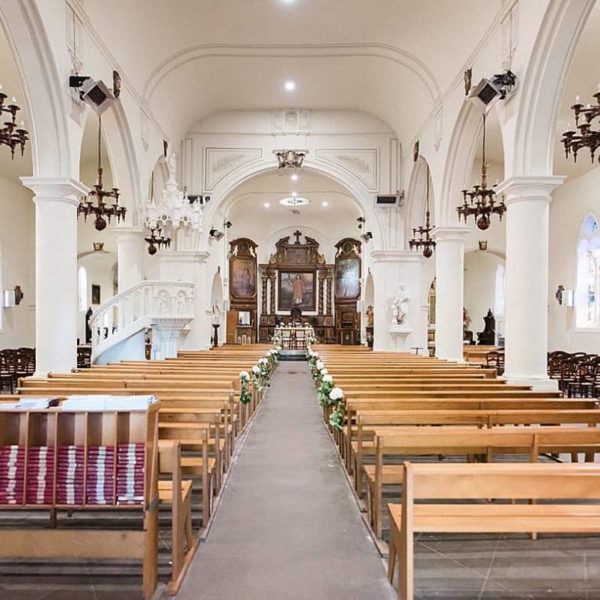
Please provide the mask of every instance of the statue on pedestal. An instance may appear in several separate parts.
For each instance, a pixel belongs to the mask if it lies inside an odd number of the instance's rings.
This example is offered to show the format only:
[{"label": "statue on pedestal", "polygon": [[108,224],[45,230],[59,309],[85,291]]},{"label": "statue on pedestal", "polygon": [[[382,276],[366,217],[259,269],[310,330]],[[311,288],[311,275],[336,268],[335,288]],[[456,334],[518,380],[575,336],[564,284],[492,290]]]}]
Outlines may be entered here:
[{"label": "statue on pedestal", "polygon": [[398,289],[397,295],[393,298],[391,308],[392,306],[392,325],[400,325],[404,324],[408,315],[408,305],[410,297],[404,285],[400,285]]}]

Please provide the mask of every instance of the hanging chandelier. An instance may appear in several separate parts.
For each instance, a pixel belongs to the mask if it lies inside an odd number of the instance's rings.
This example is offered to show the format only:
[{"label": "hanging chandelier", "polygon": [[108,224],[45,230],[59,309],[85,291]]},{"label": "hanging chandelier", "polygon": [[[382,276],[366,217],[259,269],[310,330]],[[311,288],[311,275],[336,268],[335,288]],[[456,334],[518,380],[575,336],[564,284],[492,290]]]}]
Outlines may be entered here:
[{"label": "hanging chandelier", "polygon": [[409,240],[409,246],[411,250],[418,250],[423,249],[423,256],[426,258],[430,258],[433,254],[436,244],[435,240],[432,239],[431,234],[434,227],[430,224],[429,188],[429,167],[427,164],[426,197],[426,212],[425,225],[413,229],[413,238]]},{"label": "hanging chandelier", "polygon": [[24,124],[22,120],[18,128],[16,122],[16,116],[20,108],[16,103],[16,98],[13,97],[11,103],[5,106],[4,102],[7,97],[2,91],[2,87],[0,84],[0,118],[3,113],[7,113],[11,115],[11,119],[4,122],[4,126],[0,128],[0,145],[6,145],[10,147],[11,151],[11,158],[14,159],[16,146],[20,146],[22,156],[24,153],[26,142],[29,138],[28,131],[24,129]]},{"label": "hanging chandelier", "polygon": [[466,223],[469,216],[473,216],[478,228],[482,230],[488,229],[491,215],[497,214],[501,220],[506,210],[506,206],[503,198],[498,202],[496,198],[495,186],[488,188],[487,179],[487,167],[485,150],[486,148],[486,116],[484,112],[483,117],[482,169],[481,167],[481,184],[475,184],[471,190],[462,190],[463,196],[463,204],[457,208],[458,216],[463,218]]},{"label": "hanging chandelier", "polygon": [[154,256],[159,248],[169,248],[171,244],[171,238],[165,236],[160,228],[150,228],[150,235],[144,238],[148,245],[148,253]]},{"label": "hanging chandelier", "polygon": [[[125,218],[127,208],[119,205],[119,191],[117,187],[110,190],[104,190],[102,178],[103,172],[101,161],[101,118],[99,115],[98,136],[98,175],[96,184],[93,186],[86,199],[82,199],[78,207],[78,215],[84,214],[84,222],[90,214],[95,216],[94,225],[96,230],[101,231],[105,229],[113,216],[119,222]],[[110,198],[114,199],[114,204],[110,205],[105,202],[105,198]]]},{"label": "hanging chandelier", "polygon": [[[576,127],[579,131],[575,131],[568,125],[561,141],[564,146],[567,159],[572,152],[575,163],[577,160],[577,154],[580,149],[585,147],[589,148],[592,164],[595,159],[595,154],[600,145],[600,130],[596,130],[592,129],[592,121],[600,116],[600,84],[597,91],[593,96],[598,103],[594,106],[588,103],[585,107],[581,102],[579,96],[576,97],[575,104],[570,107],[574,112]],[[584,118],[583,122],[579,122],[582,114]]]}]

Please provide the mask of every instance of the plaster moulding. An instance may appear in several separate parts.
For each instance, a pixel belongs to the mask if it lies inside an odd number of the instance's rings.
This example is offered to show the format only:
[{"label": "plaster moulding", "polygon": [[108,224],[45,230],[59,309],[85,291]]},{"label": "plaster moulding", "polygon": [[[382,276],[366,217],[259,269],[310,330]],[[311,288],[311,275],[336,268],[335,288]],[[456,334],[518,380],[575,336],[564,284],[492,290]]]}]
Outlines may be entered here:
[{"label": "plaster moulding", "polygon": [[354,176],[370,190],[374,192],[378,190],[378,167],[379,163],[378,150],[374,148],[372,149],[321,149],[316,151],[316,160],[332,164],[343,169]]},{"label": "plaster moulding", "polygon": [[557,176],[550,175],[546,176],[517,176],[506,179],[497,186],[496,191],[496,195],[505,194],[505,203],[507,206],[525,200],[536,200],[550,202],[553,190],[561,185],[565,180],[566,176]]},{"label": "plaster moulding", "polygon": [[311,111],[307,109],[282,109],[280,110],[271,110],[271,134],[306,134],[310,133],[311,125]]},{"label": "plaster moulding", "polygon": [[206,147],[204,153],[204,165],[203,169],[204,173],[205,191],[212,191],[218,183],[235,170],[241,167],[262,159],[262,148],[230,148]]}]

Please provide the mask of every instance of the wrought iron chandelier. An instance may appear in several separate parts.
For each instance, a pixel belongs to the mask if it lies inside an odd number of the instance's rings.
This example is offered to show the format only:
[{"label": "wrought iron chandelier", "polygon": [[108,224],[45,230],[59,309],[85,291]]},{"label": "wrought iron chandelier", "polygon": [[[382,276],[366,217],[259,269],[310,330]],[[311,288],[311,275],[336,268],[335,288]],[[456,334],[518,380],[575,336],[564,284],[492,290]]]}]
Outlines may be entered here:
[{"label": "wrought iron chandelier", "polygon": [[10,147],[11,151],[11,158],[14,159],[16,146],[20,146],[22,156],[24,153],[26,142],[29,138],[28,131],[24,129],[24,124],[22,120],[18,127],[16,121],[16,116],[20,108],[16,103],[16,98],[13,97],[11,103],[7,105],[4,104],[7,95],[2,92],[2,87],[0,84],[0,118],[3,113],[7,113],[11,115],[11,119],[4,122],[4,126],[0,128],[0,145],[6,145]]},{"label": "wrought iron chandelier", "polygon": [[171,244],[171,238],[165,236],[160,228],[150,228],[150,235],[144,238],[148,245],[148,253],[154,256],[159,248],[169,248]]},{"label": "wrought iron chandelier", "polygon": [[[127,208],[119,205],[119,192],[118,188],[113,188],[109,191],[103,189],[101,155],[101,118],[99,115],[98,136],[98,176],[97,181],[88,195],[86,199],[82,199],[78,207],[78,215],[83,214],[86,221],[88,215],[95,215],[94,225],[96,230],[101,231],[105,229],[113,216],[119,222],[125,218]],[[110,205],[105,202],[105,198],[110,198],[114,199],[114,204]]]},{"label": "wrought iron chandelier", "polygon": [[463,204],[457,208],[458,216],[463,218],[466,223],[469,216],[473,216],[479,229],[484,230],[489,228],[491,215],[498,214],[501,219],[506,210],[506,206],[503,198],[498,201],[496,198],[495,185],[489,188],[487,182],[487,167],[485,150],[486,148],[486,116],[484,112],[483,117],[482,169],[481,167],[481,184],[475,184],[471,190],[462,190],[463,196]]},{"label": "wrought iron chandelier", "polygon": [[[596,99],[597,105],[588,104],[585,106],[581,103],[579,95],[576,97],[575,104],[570,107],[574,112],[577,132],[569,126],[563,134],[561,141],[564,146],[567,159],[572,152],[575,163],[577,159],[577,154],[580,149],[585,147],[589,148],[592,162],[594,162],[597,149],[600,147],[600,130],[596,130],[592,129],[592,121],[600,116],[600,84],[597,91],[593,96]],[[583,122],[579,122],[582,114],[584,118]],[[600,155],[598,159],[600,163]]]},{"label": "wrought iron chandelier", "polygon": [[430,258],[433,254],[436,244],[435,240],[432,239],[431,234],[434,227],[430,224],[429,188],[429,166],[427,165],[426,198],[426,212],[425,225],[413,229],[413,238],[409,240],[409,246],[411,250],[418,250],[423,249],[423,256],[426,258]]}]

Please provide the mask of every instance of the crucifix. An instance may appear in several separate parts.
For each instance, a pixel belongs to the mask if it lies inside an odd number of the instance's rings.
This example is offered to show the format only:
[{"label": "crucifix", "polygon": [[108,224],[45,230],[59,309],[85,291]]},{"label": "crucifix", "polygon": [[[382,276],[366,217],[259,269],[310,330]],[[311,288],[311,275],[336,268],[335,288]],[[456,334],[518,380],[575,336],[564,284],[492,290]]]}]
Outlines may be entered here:
[{"label": "crucifix", "polygon": [[292,234],[296,237],[296,239],[295,244],[298,245],[300,244],[300,236],[302,235],[300,231],[299,230],[295,230],[297,231]]}]

